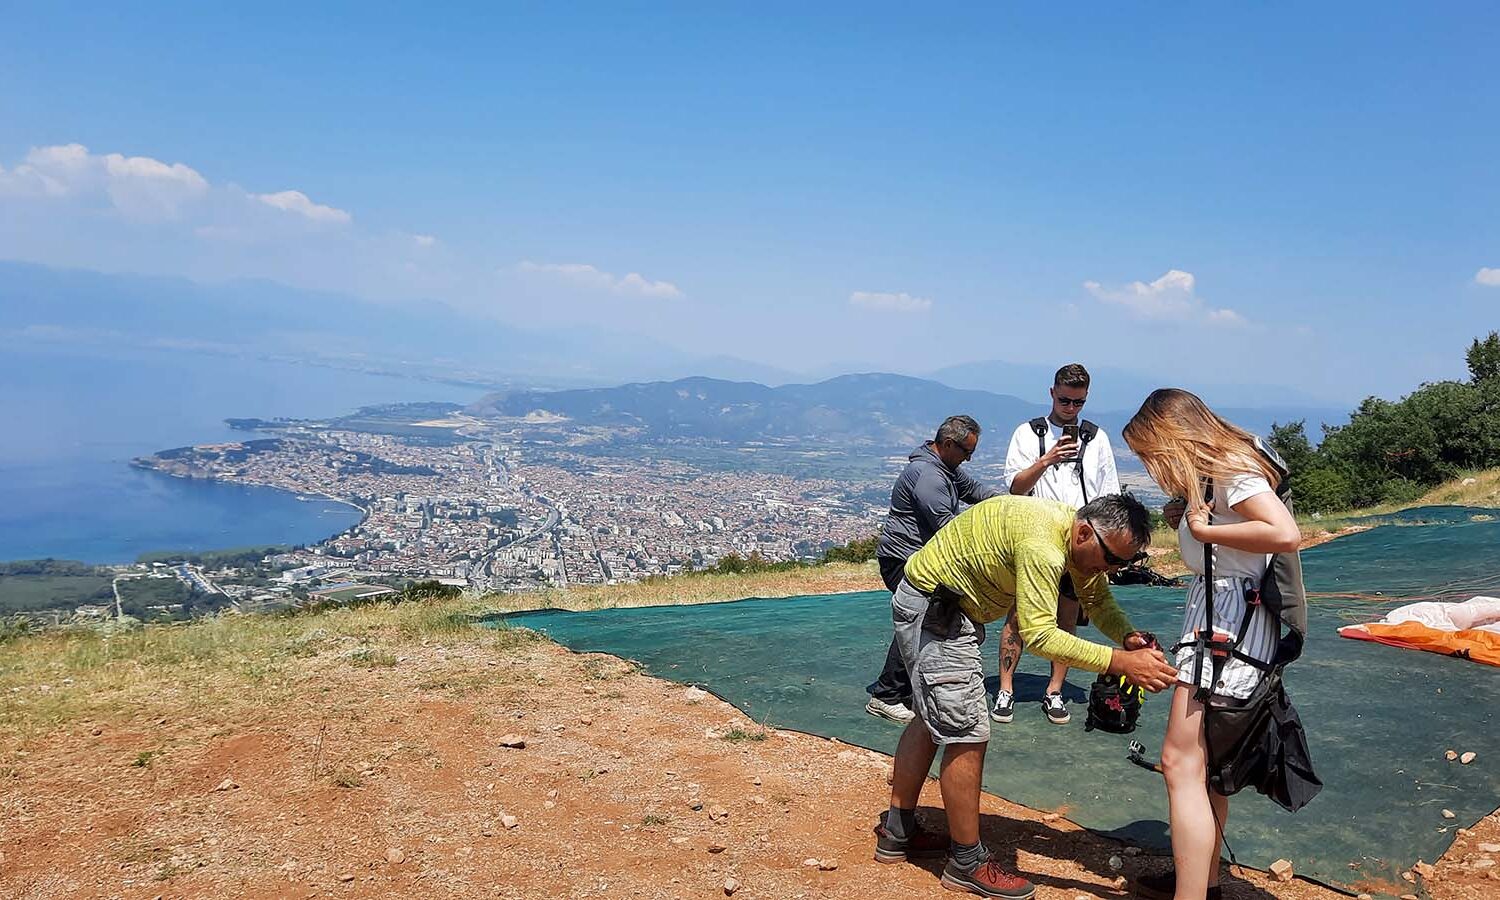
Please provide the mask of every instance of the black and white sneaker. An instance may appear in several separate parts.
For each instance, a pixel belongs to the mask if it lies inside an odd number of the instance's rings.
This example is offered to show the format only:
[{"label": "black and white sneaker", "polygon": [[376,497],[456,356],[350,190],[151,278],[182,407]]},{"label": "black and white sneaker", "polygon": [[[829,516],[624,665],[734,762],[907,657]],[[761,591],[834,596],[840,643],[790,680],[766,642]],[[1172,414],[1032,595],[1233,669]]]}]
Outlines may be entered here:
[{"label": "black and white sneaker", "polygon": [[1012,722],[1014,715],[1014,693],[1002,689],[998,692],[994,706],[989,717],[995,722],[1003,724]]},{"label": "black and white sneaker", "polygon": [[1054,724],[1063,725],[1069,723],[1071,718],[1066,704],[1060,692],[1047,693],[1043,701],[1044,710],[1048,720]]}]

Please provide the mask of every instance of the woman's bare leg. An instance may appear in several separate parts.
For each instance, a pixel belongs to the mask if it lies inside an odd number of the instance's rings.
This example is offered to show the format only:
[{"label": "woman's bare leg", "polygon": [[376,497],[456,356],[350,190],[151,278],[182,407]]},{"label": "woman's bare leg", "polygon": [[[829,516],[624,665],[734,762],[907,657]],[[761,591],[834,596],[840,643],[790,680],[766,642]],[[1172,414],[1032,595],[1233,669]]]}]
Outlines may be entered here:
[{"label": "woman's bare leg", "polygon": [[[1192,698],[1193,688],[1180,684],[1174,688],[1162,759],[1169,797],[1171,839],[1175,864],[1177,900],[1201,900],[1211,884],[1216,883],[1221,832],[1216,820],[1216,802],[1211,799],[1207,784],[1206,746],[1203,733],[1203,707]],[[1227,798],[1220,797],[1223,816],[1227,816]]]}]

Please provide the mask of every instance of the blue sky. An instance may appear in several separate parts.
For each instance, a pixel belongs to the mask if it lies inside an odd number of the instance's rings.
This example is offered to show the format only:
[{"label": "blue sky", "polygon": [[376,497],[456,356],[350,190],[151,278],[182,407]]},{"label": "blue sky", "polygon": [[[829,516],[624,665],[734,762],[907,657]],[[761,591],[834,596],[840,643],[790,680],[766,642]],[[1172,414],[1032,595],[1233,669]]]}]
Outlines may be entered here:
[{"label": "blue sky", "polygon": [[408,7],[255,4],[115,5],[10,4],[0,44],[0,258],[216,280],[244,275],[349,292],[374,302],[448,304],[528,327],[593,326],[804,371],[843,367],[918,372],[979,358],[1050,364],[1074,359],[1162,374],[1163,382],[1286,382],[1332,400],[1398,394],[1425,380],[1462,376],[1462,350],[1475,335],[1500,326],[1500,13],[1491,5],[1132,5],[958,9],[922,16],[894,5],[661,5]]}]

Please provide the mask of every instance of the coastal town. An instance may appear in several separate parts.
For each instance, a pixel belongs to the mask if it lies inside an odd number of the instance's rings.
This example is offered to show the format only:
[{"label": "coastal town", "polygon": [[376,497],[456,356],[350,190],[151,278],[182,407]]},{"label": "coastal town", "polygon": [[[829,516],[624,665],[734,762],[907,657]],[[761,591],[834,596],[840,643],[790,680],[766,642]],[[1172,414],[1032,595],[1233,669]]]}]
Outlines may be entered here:
[{"label": "coastal town", "polygon": [[[519,440],[457,437],[436,441],[396,435],[327,428],[286,427],[272,437],[164,451],[135,463],[166,475],[277,488],[305,497],[327,497],[357,506],[364,516],[357,525],[316,545],[268,556],[262,566],[202,573],[198,567],[163,568],[162,574],[190,580],[192,588],[223,593],[236,607],[261,607],[361,583],[430,580],[480,592],[627,582],[711,568],[730,556],[774,562],[817,559],[826,549],[876,534],[886,511],[879,482],[801,478],[759,471],[716,471],[648,454],[601,456]],[[252,568],[262,577],[267,566],[276,574],[247,583],[240,576]]]}]

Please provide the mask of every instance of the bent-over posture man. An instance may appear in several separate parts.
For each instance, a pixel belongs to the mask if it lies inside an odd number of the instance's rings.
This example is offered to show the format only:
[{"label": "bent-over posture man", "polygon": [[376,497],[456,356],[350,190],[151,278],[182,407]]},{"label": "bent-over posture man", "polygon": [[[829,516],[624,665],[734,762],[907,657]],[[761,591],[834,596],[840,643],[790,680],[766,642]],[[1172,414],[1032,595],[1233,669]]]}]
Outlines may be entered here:
[{"label": "bent-over posture man", "polygon": [[[939,746],[944,750],[939,782],[949,825],[948,861],[941,877],[944,886],[989,897],[1030,898],[1035,886],[992,861],[979,836],[980,779],[990,730],[980,648],[987,624],[1017,610],[1023,639],[1035,654],[1087,670],[1124,675],[1131,683],[1156,693],[1171,685],[1177,674],[1158,650],[1148,649],[1149,637],[1135,631],[1112,597],[1105,574],[1140,556],[1150,539],[1147,510],[1131,496],[1118,494],[1095,499],[1077,511],[1060,502],[1005,495],[977,504],[954,519],[907,561],[904,578],[892,596],[893,621],[902,658],[912,679],[916,717],[903,732],[896,755],[889,809],[877,827],[876,860],[893,863],[914,856],[940,856],[945,841],[916,827],[915,814],[921,790]],[[1079,600],[1102,632],[1122,645],[1122,650],[1084,640],[1057,628],[1057,596],[1064,573],[1073,579]]]},{"label": "bent-over posture man", "polygon": [[[1080,363],[1064,365],[1055,374],[1049,415],[1020,424],[1013,434],[1006,455],[1005,470],[1010,493],[1063,502],[1076,509],[1092,499],[1121,491],[1108,434],[1080,416],[1090,386],[1090,375]],[[1014,675],[1024,650],[1015,613],[1006,620],[1000,642],[999,688],[991,717],[997,723],[1010,723],[1014,716]],[[1071,721],[1063,693],[1068,666],[1054,660],[1043,700],[1043,711],[1050,722],[1061,725]],[[1082,615],[1070,582],[1064,580],[1058,600],[1058,626],[1071,634],[1088,619]]]},{"label": "bent-over posture man", "polygon": [[[981,430],[979,424],[970,416],[958,415],[947,418],[939,427],[933,440],[916,447],[909,456],[909,461],[893,486],[888,514],[875,554],[886,590],[894,592],[901,579],[906,560],[959,512],[960,503],[973,504],[1001,493],[983,485],[959,468],[976,452]],[[872,696],[865,708],[868,713],[903,724],[910,722],[912,689],[896,643],[892,639],[881,674],[866,690]]]}]

